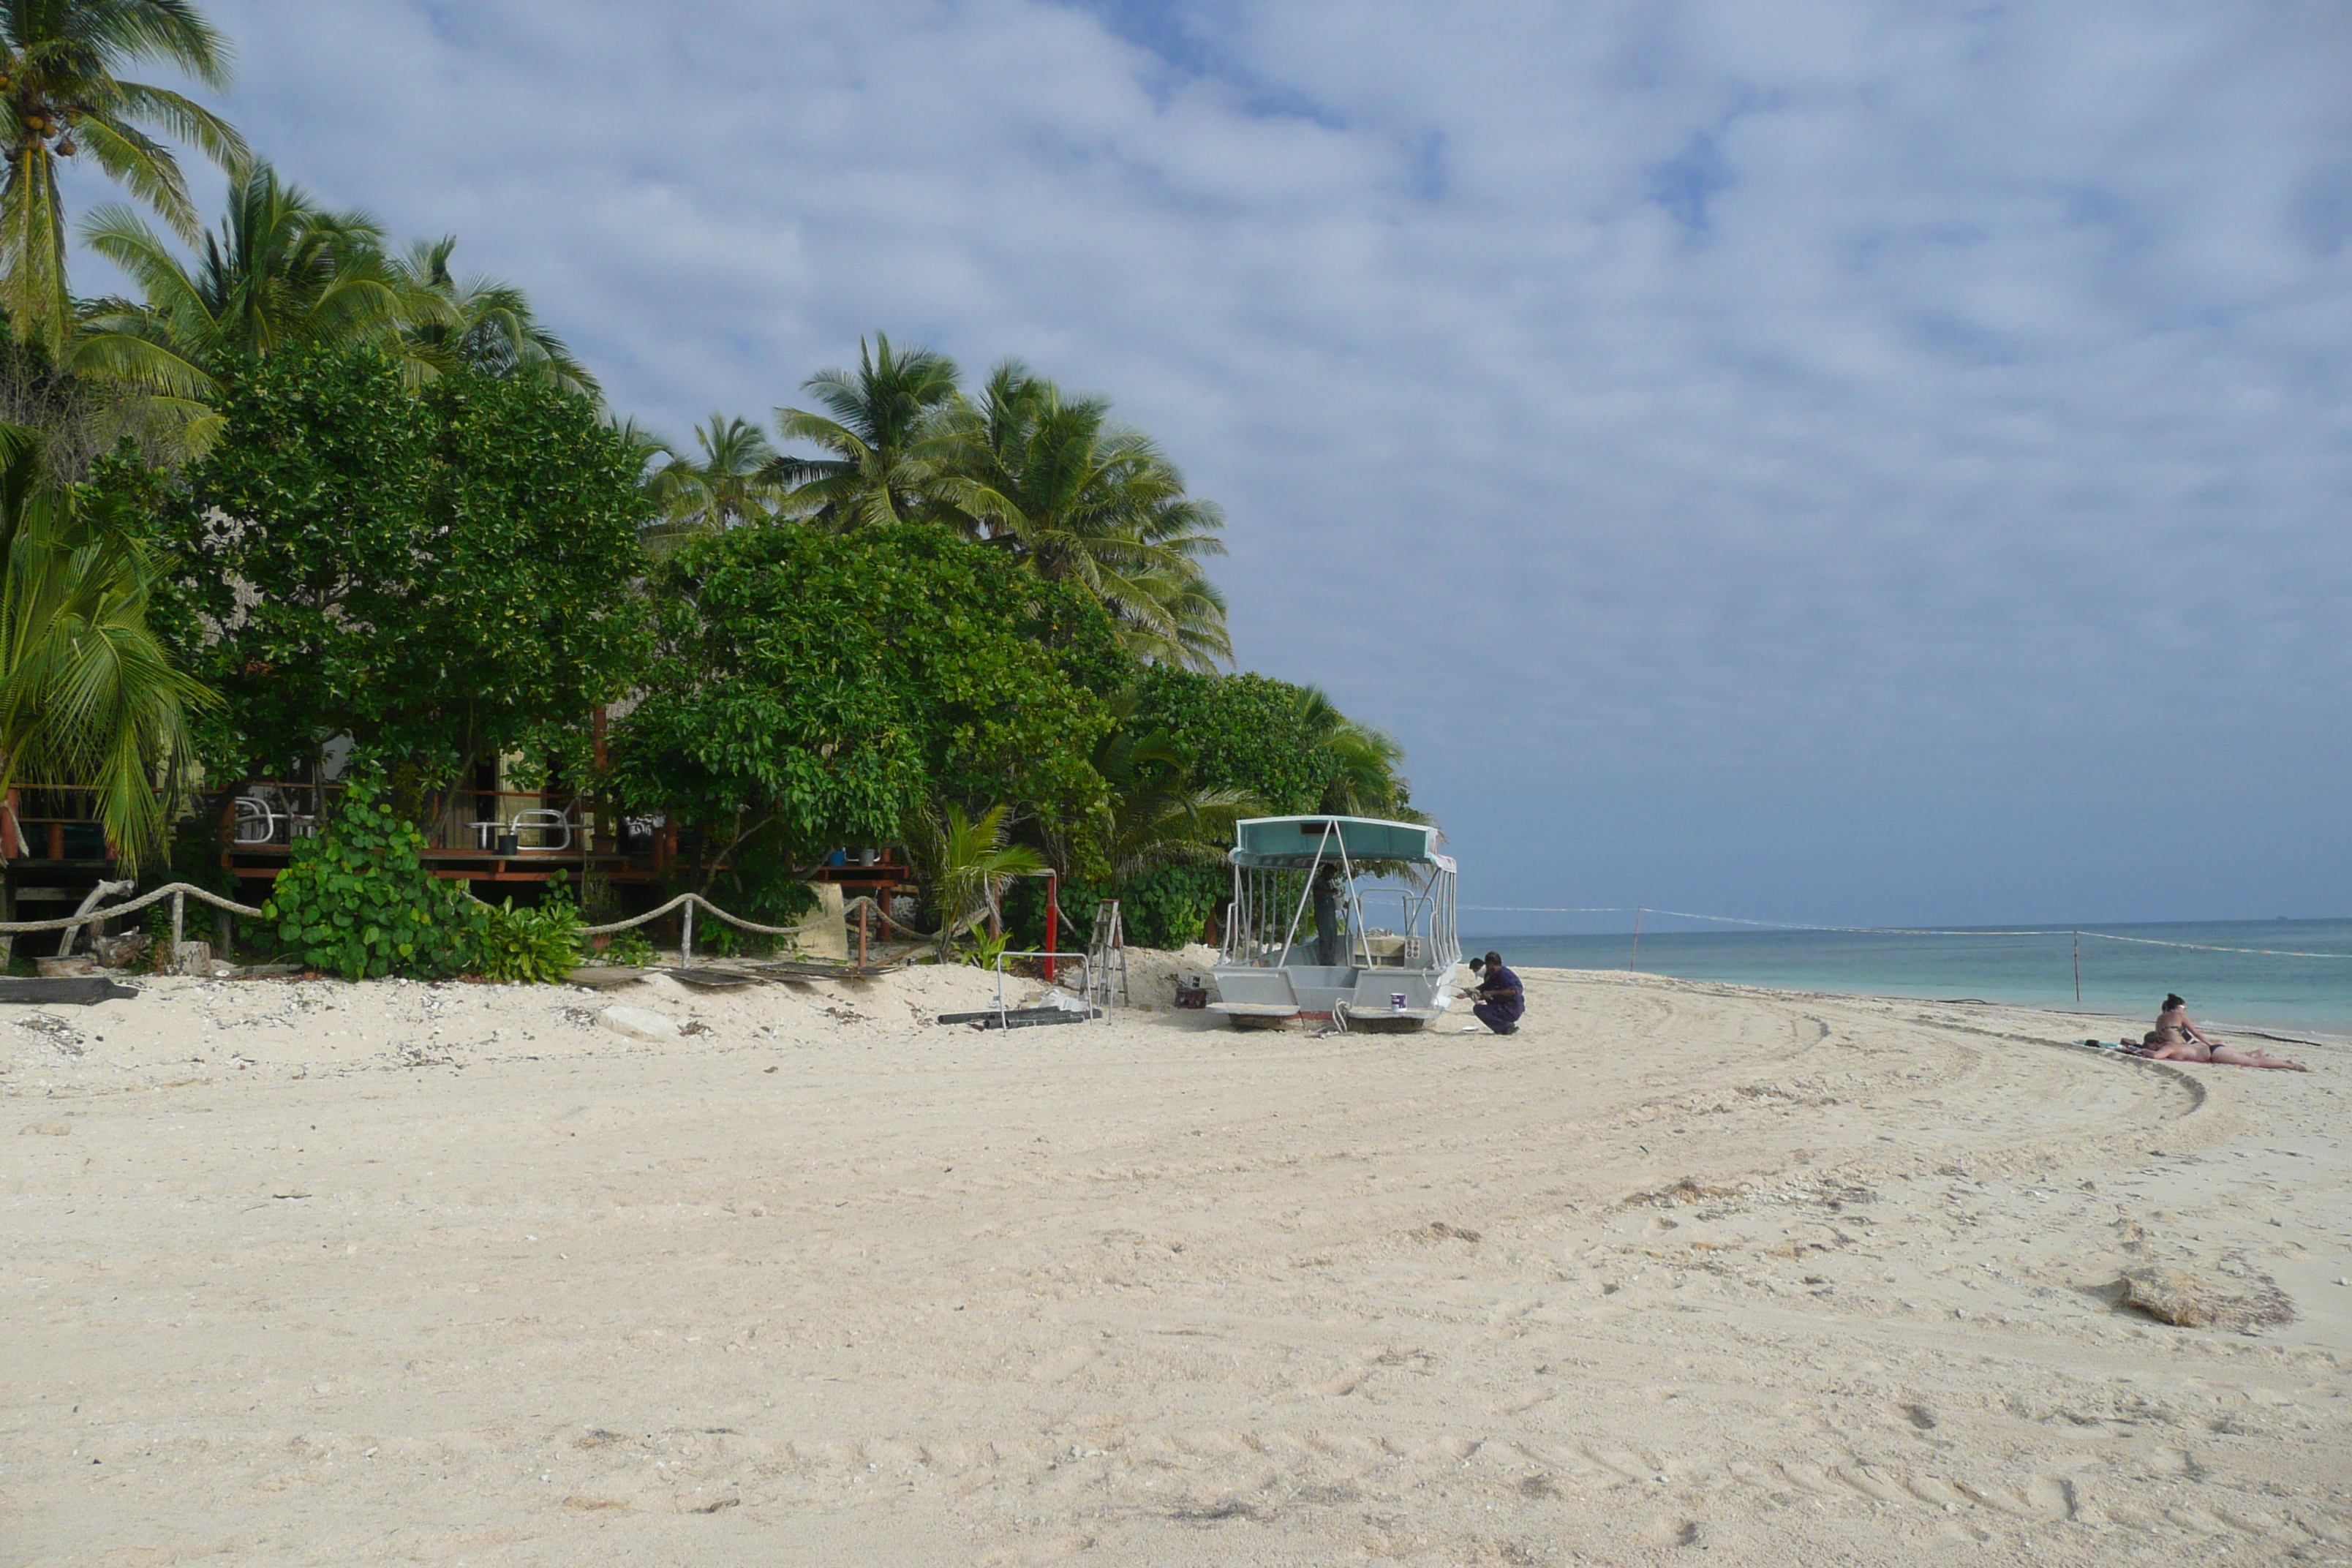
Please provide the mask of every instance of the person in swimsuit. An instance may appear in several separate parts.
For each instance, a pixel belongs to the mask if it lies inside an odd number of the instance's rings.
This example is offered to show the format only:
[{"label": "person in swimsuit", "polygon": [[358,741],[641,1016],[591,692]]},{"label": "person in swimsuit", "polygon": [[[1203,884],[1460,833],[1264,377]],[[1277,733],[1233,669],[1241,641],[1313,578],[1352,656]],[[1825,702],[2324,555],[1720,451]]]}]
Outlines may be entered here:
[{"label": "person in swimsuit", "polygon": [[2167,994],[2154,1028],[2146,1035],[2139,1053],[2150,1059],[2212,1063],[2287,1070],[2308,1071],[2303,1064],[2272,1057],[2261,1050],[2214,1041],[2196,1026],[2188,1016],[2184,999],[2177,994]]}]

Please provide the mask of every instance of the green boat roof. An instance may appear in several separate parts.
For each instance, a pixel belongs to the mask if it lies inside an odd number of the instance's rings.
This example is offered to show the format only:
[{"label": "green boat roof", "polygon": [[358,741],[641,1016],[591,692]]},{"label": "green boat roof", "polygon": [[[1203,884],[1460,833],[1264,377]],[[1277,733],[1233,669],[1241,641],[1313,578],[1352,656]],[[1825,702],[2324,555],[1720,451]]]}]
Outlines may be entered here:
[{"label": "green boat roof", "polygon": [[1310,866],[1320,853],[1335,856],[1343,849],[1349,862],[1400,861],[1453,868],[1451,858],[1435,852],[1437,829],[1431,826],[1350,816],[1304,816],[1246,819],[1237,824],[1237,844],[1228,856],[1233,864],[1246,867],[1281,868]]}]

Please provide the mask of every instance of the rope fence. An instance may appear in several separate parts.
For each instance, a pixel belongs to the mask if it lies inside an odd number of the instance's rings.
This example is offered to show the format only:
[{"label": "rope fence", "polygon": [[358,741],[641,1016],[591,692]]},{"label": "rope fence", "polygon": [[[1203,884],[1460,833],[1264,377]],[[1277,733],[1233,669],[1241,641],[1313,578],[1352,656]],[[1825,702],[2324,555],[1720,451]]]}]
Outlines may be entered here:
[{"label": "rope fence", "polygon": [[[74,934],[83,928],[121,919],[168,899],[173,901],[173,949],[175,955],[183,942],[185,900],[191,899],[228,913],[252,919],[267,919],[263,909],[243,904],[193,884],[175,881],[119,904],[100,905],[112,889],[129,888],[129,883],[100,882],[76,914],[46,920],[0,921],[0,954],[5,954],[16,936],[58,931],[68,932],[57,956],[69,956]],[[681,959],[687,964],[692,961],[694,916],[698,909],[738,929],[762,935],[791,938],[802,934],[806,925],[777,926],[754,921],[724,910],[698,893],[688,890],[642,914],[617,921],[581,926],[582,936],[610,935],[647,924],[681,910]],[[871,916],[882,928],[918,942],[936,941],[937,933],[920,931],[897,920],[868,895],[846,901],[843,915],[858,914],[862,933],[865,917]]]},{"label": "rope fence", "polygon": [[46,921],[0,922],[0,936],[63,931],[105,921],[117,920],[173,896],[191,897],[227,912],[252,918],[263,918],[262,909],[243,905],[190,883],[172,883],[123,903]]}]

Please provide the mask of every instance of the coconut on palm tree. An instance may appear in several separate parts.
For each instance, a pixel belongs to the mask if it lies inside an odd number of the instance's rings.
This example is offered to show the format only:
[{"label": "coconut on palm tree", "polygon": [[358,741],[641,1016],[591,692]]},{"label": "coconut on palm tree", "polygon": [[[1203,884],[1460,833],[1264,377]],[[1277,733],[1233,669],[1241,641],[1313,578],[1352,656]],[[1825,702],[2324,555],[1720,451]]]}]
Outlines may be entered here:
[{"label": "coconut on palm tree", "polygon": [[940,414],[955,395],[959,372],[953,361],[927,348],[895,351],[887,336],[878,334],[871,350],[861,338],[858,369],[826,369],[803,384],[823,410],[776,409],[779,432],[787,440],[813,444],[830,455],[821,458],[785,456],[775,460],[772,476],[793,486],[793,507],[820,525],[836,530],[908,519],[927,512],[932,470],[922,454]]},{"label": "coconut on palm tree", "polygon": [[142,61],[163,65],[216,89],[227,85],[229,46],[188,0],[0,0],[0,138],[9,160],[0,184],[0,302],[18,340],[40,339],[53,353],[62,351],[75,320],[65,277],[67,220],[58,183],[59,159],[88,159],[183,237],[194,241],[199,224],[178,162],[154,132],[192,142],[220,166],[236,172],[248,156],[241,136],[223,120],[178,91],[126,79],[115,73]]}]

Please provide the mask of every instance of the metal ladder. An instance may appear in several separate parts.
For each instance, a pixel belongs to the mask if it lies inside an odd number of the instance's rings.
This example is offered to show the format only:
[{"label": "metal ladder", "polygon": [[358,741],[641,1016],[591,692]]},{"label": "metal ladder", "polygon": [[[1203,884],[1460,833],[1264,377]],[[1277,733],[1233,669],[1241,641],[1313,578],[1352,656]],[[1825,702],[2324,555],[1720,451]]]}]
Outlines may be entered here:
[{"label": "metal ladder", "polygon": [[1132,1005],[1129,984],[1124,940],[1118,900],[1111,899],[1098,900],[1087,956],[1087,999],[1089,1014],[1108,1018],[1115,1005]]}]

